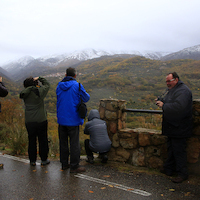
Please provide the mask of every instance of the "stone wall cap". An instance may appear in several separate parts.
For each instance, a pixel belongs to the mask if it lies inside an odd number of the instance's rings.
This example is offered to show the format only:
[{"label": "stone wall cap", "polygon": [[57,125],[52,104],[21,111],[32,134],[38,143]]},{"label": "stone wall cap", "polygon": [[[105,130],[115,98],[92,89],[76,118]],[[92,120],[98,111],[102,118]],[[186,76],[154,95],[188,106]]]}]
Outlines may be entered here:
[{"label": "stone wall cap", "polygon": [[162,134],[162,131],[160,130],[151,129],[141,128],[136,128],[132,130],[135,132],[141,133],[154,134]]}]

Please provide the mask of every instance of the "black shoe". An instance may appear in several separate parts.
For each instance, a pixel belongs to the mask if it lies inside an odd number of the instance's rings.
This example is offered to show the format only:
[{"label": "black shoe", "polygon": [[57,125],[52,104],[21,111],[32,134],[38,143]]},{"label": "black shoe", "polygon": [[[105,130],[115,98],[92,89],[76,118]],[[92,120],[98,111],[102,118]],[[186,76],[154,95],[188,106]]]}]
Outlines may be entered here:
[{"label": "black shoe", "polygon": [[91,164],[94,164],[94,160],[90,158],[89,158],[85,161]]},{"label": "black shoe", "polygon": [[78,168],[74,169],[70,169],[70,173],[76,173],[85,172],[87,170],[83,167],[81,167],[79,166]]},{"label": "black shoe", "polygon": [[103,163],[107,163],[108,158],[107,155],[104,155],[101,162]]},{"label": "black shoe", "polygon": [[51,162],[47,159],[46,161],[42,161],[41,164],[41,165],[45,166],[43,165],[47,165]]},{"label": "black shoe", "polygon": [[173,177],[172,182],[176,183],[180,183],[187,179],[188,178],[184,178],[180,176],[178,176],[174,178]]},{"label": "black shoe", "polygon": [[66,169],[70,168],[70,164],[64,165],[62,163],[62,170],[68,170]]},{"label": "black shoe", "polygon": [[31,161],[30,164],[32,166],[36,166],[36,162],[35,161]]}]

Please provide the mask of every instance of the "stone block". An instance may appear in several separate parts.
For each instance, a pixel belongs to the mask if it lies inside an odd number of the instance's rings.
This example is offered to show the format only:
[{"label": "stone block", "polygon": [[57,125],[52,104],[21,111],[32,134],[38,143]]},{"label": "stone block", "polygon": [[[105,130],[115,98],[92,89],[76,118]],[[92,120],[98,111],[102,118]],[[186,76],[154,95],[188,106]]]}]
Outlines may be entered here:
[{"label": "stone block", "polygon": [[126,109],[126,101],[124,100],[118,100],[118,106],[120,110]]},{"label": "stone block", "polygon": [[160,149],[158,147],[154,146],[149,146],[145,148],[145,157],[149,158],[153,156],[160,156],[161,154]]},{"label": "stone block", "polygon": [[154,134],[151,136],[151,143],[154,145],[159,145],[163,144],[167,142],[167,137],[162,135]]},{"label": "stone block", "polygon": [[112,149],[108,152],[108,160],[121,162],[125,162],[126,160],[126,159],[116,154],[116,150],[114,148],[110,148]]},{"label": "stone block", "polygon": [[105,105],[105,100],[101,99],[103,100],[100,100],[100,105],[99,103],[100,106],[105,108],[106,104]]},{"label": "stone block", "polygon": [[138,149],[134,150],[132,154],[132,158],[131,163],[135,166],[139,166],[143,167],[147,165],[145,165],[145,160],[144,149],[145,148],[141,147]]},{"label": "stone block", "polygon": [[110,100],[112,101],[107,101],[106,104],[106,110],[113,111],[118,111],[118,100]]},{"label": "stone block", "polygon": [[137,147],[137,140],[135,139],[129,138],[127,139],[120,139],[120,144],[123,148],[128,149],[132,149]]},{"label": "stone block", "polygon": [[189,138],[187,142],[187,161],[190,163],[196,163],[198,161],[200,153],[200,142],[198,138],[192,137],[193,138]]},{"label": "stone block", "polygon": [[124,129],[123,128],[123,124],[121,120],[122,119],[118,119],[118,130]]},{"label": "stone block", "polygon": [[147,133],[139,133],[138,137],[138,141],[140,146],[147,146],[151,144],[150,141],[150,135]]},{"label": "stone block", "polygon": [[100,118],[103,119],[105,118],[105,108],[104,107],[100,107],[99,110]]},{"label": "stone block", "polygon": [[116,112],[112,112],[107,110],[106,109],[105,114],[106,119],[112,121],[113,120],[117,120],[118,119],[117,114]]},{"label": "stone block", "polygon": [[115,134],[117,131],[117,122],[113,121],[109,122],[109,130],[110,132]]},{"label": "stone block", "polygon": [[163,166],[163,160],[162,160],[159,158],[155,156],[151,157],[150,157],[147,162],[148,163],[148,167],[156,169],[161,169]]},{"label": "stone block", "polygon": [[122,148],[117,148],[116,153],[117,155],[122,157],[123,158],[127,161],[128,160],[130,156],[130,152],[129,152]]},{"label": "stone block", "polygon": [[118,147],[120,146],[119,140],[118,133],[115,133],[112,138],[112,146],[117,148]]}]

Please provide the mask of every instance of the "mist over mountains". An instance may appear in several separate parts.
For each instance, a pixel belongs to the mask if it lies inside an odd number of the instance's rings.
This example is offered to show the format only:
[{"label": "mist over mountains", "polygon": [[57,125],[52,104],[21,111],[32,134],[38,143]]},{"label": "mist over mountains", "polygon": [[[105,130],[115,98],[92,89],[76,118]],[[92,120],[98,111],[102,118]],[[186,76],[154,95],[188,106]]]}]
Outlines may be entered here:
[{"label": "mist over mountains", "polygon": [[37,58],[36,59],[30,56],[25,56],[15,61],[6,64],[0,67],[0,75],[5,76],[12,80],[19,80],[31,75],[32,76],[38,76],[38,74],[45,74],[49,73],[54,72],[58,69],[64,67],[66,68],[70,66],[75,66],[87,60],[99,58],[99,59],[103,59],[105,57],[116,57],[129,58],[138,56],[142,56],[149,59],[154,60],[158,60],[165,61],[179,59],[189,59],[200,60],[200,44],[192,47],[186,48],[180,51],[172,53],[173,52],[160,52],[146,51],[142,52],[136,51],[108,51],[89,49],[84,50],[80,51],[76,51],[72,53],[66,54],[57,55],[53,55]]}]

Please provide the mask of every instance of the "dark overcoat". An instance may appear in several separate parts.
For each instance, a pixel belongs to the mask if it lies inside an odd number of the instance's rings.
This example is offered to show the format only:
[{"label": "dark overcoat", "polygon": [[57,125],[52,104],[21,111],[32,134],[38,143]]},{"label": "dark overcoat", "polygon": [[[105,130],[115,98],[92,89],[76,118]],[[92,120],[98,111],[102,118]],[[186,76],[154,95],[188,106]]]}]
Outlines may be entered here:
[{"label": "dark overcoat", "polygon": [[192,102],[193,104],[192,97],[192,93],[188,87],[181,81],[178,81],[177,85],[171,89],[168,90],[168,92],[164,98],[163,101],[164,104],[162,108],[163,109],[163,113],[162,132],[163,134],[169,137],[180,138],[186,138],[191,136],[192,132],[192,121],[193,123],[192,116]]}]

